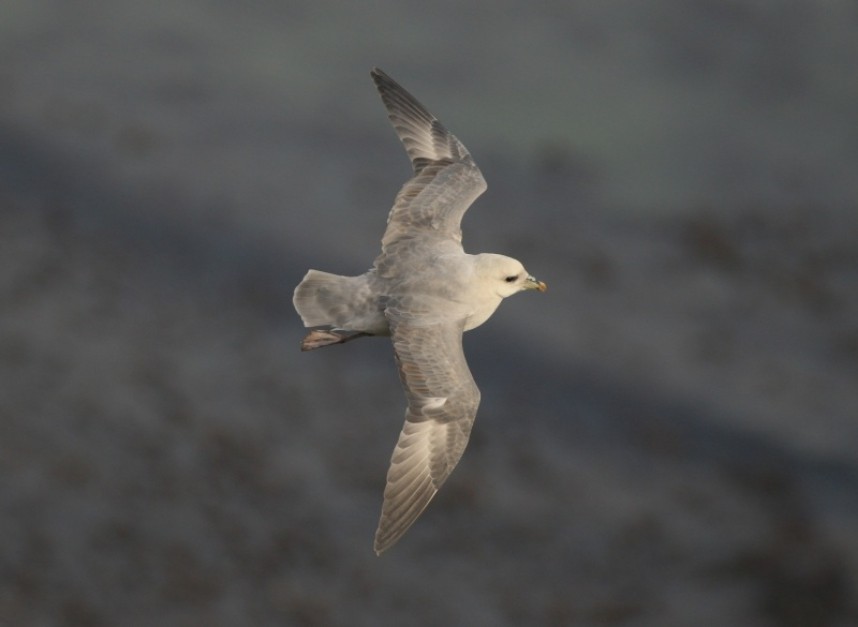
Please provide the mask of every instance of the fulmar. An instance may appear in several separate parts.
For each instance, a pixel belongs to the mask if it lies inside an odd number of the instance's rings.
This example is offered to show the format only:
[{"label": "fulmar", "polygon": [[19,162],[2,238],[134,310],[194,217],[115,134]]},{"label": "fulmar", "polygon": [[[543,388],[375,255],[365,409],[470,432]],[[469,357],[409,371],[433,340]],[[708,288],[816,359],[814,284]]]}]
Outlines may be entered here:
[{"label": "fulmar", "polygon": [[462,248],[461,218],[472,202],[486,190],[486,182],[466,147],[409,93],[377,67],[370,72],[390,120],[411,161],[414,174],[396,196],[381,243],[381,251],[370,270],[360,276],[341,276],[311,269],[295,289],[293,303],[305,326],[312,329],[301,343],[305,351],[369,336],[390,336],[407,402],[405,422],[394,449],[388,471],[380,519],[374,541],[374,550],[379,555],[398,541],[418,518],[460,460],[469,439],[481,396],[464,357],[462,333],[485,323],[504,298],[525,290],[546,291],[546,285],[529,274],[518,260],[499,254],[466,254]]}]

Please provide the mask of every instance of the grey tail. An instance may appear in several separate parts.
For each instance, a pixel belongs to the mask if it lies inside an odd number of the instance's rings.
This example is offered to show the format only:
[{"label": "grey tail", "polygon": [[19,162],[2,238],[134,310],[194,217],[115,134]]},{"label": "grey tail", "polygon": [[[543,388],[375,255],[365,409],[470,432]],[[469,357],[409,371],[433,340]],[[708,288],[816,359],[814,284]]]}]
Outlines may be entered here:
[{"label": "grey tail", "polygon": [[355,292],[361,281],[362,277],[347,277],[310,269],[294,292],[293,303],[303,322],[306,327],[326,326],[344,328],[353,316],[353,312],[348,304],[354,297]]}]

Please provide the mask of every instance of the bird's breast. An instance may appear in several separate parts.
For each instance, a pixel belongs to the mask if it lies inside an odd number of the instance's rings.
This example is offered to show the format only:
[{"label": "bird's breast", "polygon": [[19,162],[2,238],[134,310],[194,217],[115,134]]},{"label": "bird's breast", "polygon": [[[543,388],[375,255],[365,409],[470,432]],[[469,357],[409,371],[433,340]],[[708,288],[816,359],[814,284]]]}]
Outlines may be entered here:
[{"label": "bird's breast", "polygon": [[468,331],[481,325],[488,320],[498,307],[501,301],[500,296],[496,299],[487,300],[480,303],[472,309],[472,313],[466,318],[464,330]]}]

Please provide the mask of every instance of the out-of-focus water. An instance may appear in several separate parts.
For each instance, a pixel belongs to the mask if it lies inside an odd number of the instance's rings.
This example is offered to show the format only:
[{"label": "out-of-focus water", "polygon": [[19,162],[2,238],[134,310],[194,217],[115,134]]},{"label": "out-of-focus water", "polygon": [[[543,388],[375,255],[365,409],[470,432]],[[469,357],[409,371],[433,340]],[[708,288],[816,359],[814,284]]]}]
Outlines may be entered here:
[{"label": "out-of-focus water", "polygon": [[[596,3],[345,4],[297,2],[56,3],[11,1],[0,24],[0,583],[0,623],[14,625],[283,624],[846,625],[855,623],[858,400],[858,279],[856,191],[858,83],[853,80],[858,14],[852,2]],[[512,299],[464,344],[484,398],[469,451],[439,496],[400,545],[378,560],[370,548],[386,466],[405,407],[388,344],[379,339],[302,355],[300,321],[291,308],[291,290],[309,266],[341,273],[363,273],[375,256],[389,205],[410,170],[367,75],[376,64],[400,81],[465,142],[483,169],[490,188],[464,220],[466,249],[510,253],[551,286],[547,294]]]}]

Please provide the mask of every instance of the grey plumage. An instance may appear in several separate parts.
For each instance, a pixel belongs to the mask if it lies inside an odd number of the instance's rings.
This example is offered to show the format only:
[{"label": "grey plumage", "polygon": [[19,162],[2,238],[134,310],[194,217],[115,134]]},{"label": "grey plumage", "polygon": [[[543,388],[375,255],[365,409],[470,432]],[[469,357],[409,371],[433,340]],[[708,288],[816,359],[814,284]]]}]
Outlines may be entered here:
[{"label": "grey plumage", "polygon": [[344,277],[311,270],[296,289],[293,302],[306,327],[332,326],[331,330],[312,330],[301,344],[305,351],[367,335],[390,335],[408,405],[403,428],[392,455],[374,547],[379,554],[394,544],[417,519],[455,467],[465,450],[481,397],[462,352],[462,333],[485,322],[504,297],[525,289],[545,290],[545,285],[527,274],[519,261],[498,254],[469,255],[462,249],[460,223],[465,211],[487,186],[468,149],[412,96],[378,68],[370,73],[387,109],[389,117],[412,162],[414,175],[397,194],[382,241],[382,250],[370,271],[357,277]]}]

